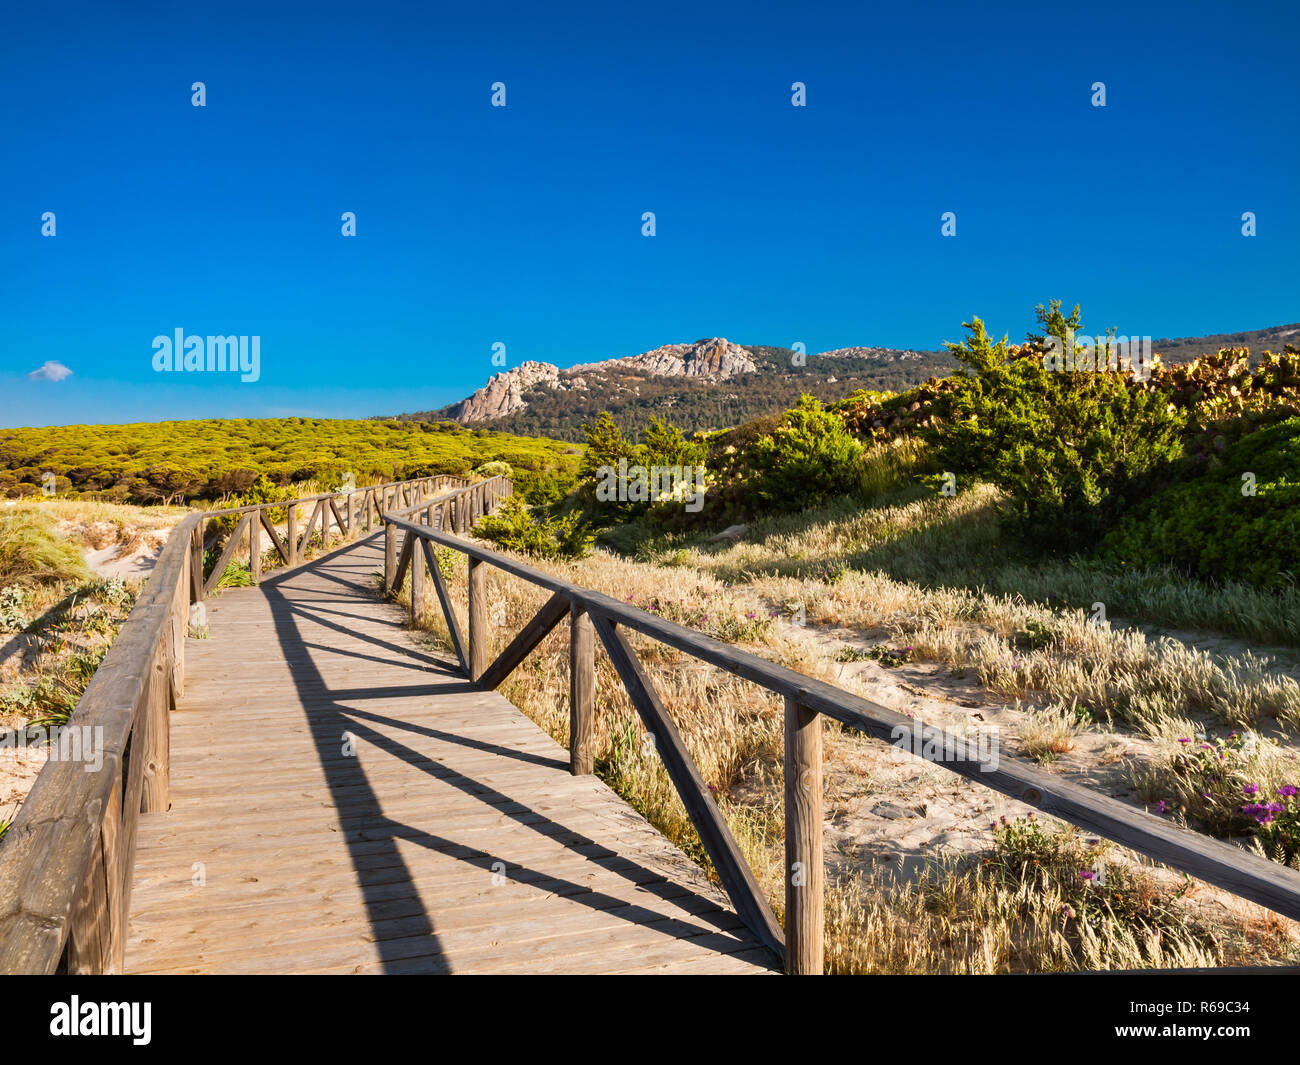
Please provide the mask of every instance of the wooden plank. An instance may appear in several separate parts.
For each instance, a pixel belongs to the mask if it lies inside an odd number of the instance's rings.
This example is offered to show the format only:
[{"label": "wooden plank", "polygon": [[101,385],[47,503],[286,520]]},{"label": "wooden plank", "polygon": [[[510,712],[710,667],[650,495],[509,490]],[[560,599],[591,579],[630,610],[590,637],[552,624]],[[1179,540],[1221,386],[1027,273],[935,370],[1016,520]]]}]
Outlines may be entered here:
[{"label": "wooden plank", "polygon": [[[427,571],[427,563],[423,548],[423,540],[411,540],[411,551],[409,555],[409,566],[411,577],[410,600],[409,605],[411,625],[416,628],[424,621],[424,576]],[[408,534],[408,539],[416,534]]]},{"label": "wooden plank", "polygon": [[290,555],[286,545],[282,543],[268,515],[268,508],[261,508],[258,512],[261,523],[277,553],[286,566],[290,564]]},{"label": "wooden plank", "polygon": [[243,533],[250,526],[250,516],[246,514],[239,521],[229,537],[221,554],[204,584],[204,596],[210,595],[222,577],[237,548]]},{"label": "wooden plank", "polygon": [[140,708],[133,730],[133,739],[130,759],[132,763],[138,762],[142,777],[141,791],[135,808],[142,812],[166,811],[170,804],[170,693],[160,674],[166,665],[165,659],[160,653],[153,667],[140,680],[143,691]]},{"label": "wooden plank", "polygon": [[391,591],[395,594],[401,591],[404,583],[407,571],[411,564],[414,544],[417,538],[416,533],[408,532],[401,546]]},{"label": "wooden plank", "polygon": [[594,773],[595,673],[594,635],[590,617],[581,606],[570,601],[570,756],[571,772],[575,775],[587,775]]},{"label": "wooden plank", "polygon": [[323,501],[318,500],[312,509],[306,525],[301,533],[300,539],[295,549],[295,556],[301,561],[309,545],[312,534],[320,518],[322,537],[322,543],[324,543],[324,531],[323,526],[324,520]]},{"label": "wooden plank", "polygon": [[203,582],[203,563],[204,559],[203,536],[203,522],[196,522],[190,534],[191,538],[190,561],[189,568],[190,602],[200,602],[204,599]]},{"label": "wooden plank", "polygon": [[392,595],[395,588],[395,573],[397,562],[398,540],[398,529],[389,522],[385,522],[384,530],[385,558],[384,573],[386,594]]},{"label": "wooden plank", "polygon": [[428,541],[421,538],[420,542],[431,576],[434,588],[440,603],[453,647],[462,671],[469,675],[469,662],[462,635],[436,555]]},{"label": "wooden plank", "polygon": [[508,677],[569,612],[570,606],[568,597],[560,593],[554,593],[495,660],[481,672],[477,682],[485,689],[494,690]]},{"label": "wooden plank", "polygon": [[118,900],[122,885],[118,877],[119,868],[117,846],[122,817],[122,790],[119,777],[100,820],[98,844],[95,848],[85,883],[77,894],[68,924],[67,964],[70,975],[120,973],[125,942],[125,932]]},{"label": "wooden plank", "polygon": [[664,708],[632,648],[613,622],[597,614],[591,616],[596,630],[646,728],[653,737],[663,763],[737,912],[763,944],[783,956],[784,947],[781,929],[674,724]]},{"label": "wooden plank", "polygon": [[329,497],[327,501],[329,506],[329,510],[333,517],[341,537],[346,539],[349,534],[348,524],[343,519],[334,497]]},{"label": "wooden plank", "polygon": [[785,705],[784,791],[785,795],[785,920],[786,972],[796,975],[819,975],[823,974],[824,902],[822,721],[820,714],[804,709],[795,699],[787,699]]},{"label": "wooden plank", "polygon": [[[354,544],[275,580],[273,595],[260,588],[233,589],[213,606],[211,639],[191,645],[187,696],[174,720],[172,810],[142,818],[127,960],[130,971],[296,972],[401,968],[407,958],[454,971],[588,971],[678,960],[703,973],[770,970],[770,954],[734,960],[759,944],[698,869],[596,778],[569,776],[564,750],[496,694],[473,689],[439,665],[403,656],[398,644],[411,644],[397,610],[365,589],[384,552],[377,539]],[[267,719],[274,712],[278,726],[251,748],[230,740]],[[356,734],[356,757],[343,756],[342,731]],[[205,870],[205,886],[190,882],[195,861]]]},{"label": "wooden plank", "polygon": [[[124,756],[140,707],[142,678],[153,666],[159,648],[170,640],[175,604],[181,597],[176,593],[189,571],[188,558],[201,528],[199,515],[184,517],[163,547],[148,582],[70,718],[70,725],[102,730],[102,765],[98,772],[87,772],[83,762],[66,757],[46,762],[0,845],[0,973],[50,973],[56,970],[67,939],[74,904],[82,914],[97,912],[97,904],[83,896],[94,861],[103,861],[104,821],[122,801],[120,793]],[[123,807],[123,831],[138,821],[139,793],[133,806]],[[80,957],[102,956],[100,949],[89,946]],[[117,870],[104,866],[104,885]]]}]

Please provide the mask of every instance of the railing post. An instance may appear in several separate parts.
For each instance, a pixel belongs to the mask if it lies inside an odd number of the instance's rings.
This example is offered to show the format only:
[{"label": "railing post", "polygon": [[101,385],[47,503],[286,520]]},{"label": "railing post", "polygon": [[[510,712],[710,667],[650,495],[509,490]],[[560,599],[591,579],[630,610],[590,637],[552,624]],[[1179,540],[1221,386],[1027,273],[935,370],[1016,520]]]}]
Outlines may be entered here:
[{"label": "railing post", "polygon": [[261,582],[261,547],[260,543],[262,511],[260,507],[254,514],[249,526],[249,544],[251,581],[255,586]]},{"label": "railing post", "polygon": [[572,600],[570,614],[570,766],[572,775],[591,775],[594,770],[593,747],[595,675],[594,632],[591,620],[586,611],[578,602]]},{"label": "railing post", "polygon": [[397,538],[395,526],[389,521],[385,521],[385,568],[384,572],[385,584],[385,592],[391,595],[394,591],[394,578],[397,561]]},{"label": "railing post", "polygon": [[296,501],[290,501],[288,508],[287,527],[288,551],[288,567],[296,565],[298,558],[297,509]]},{"label": "railing post", "polygon": [[[416,627],[423,620],[424,614],[423,610],[425,563],[422,541],[414,531],[408,531],[408,536],[411,540],[412,548],[410,560],[411,581],[410,604],[410,615],[412,627]],[[412,522],[419,524],[418,517],[412,516]]]},{"label": "railing post", "polygon": [[785,929],[786,972],[795,975],[821,975],[823,970],[824,897],[822,767],[822,723],[819,714],[800,705],[796,699],[787,697],[785,701],[785,893],[786,900]]},{"label": "railing post", "polygon": [[476,682],[486,669],[488,648],[487,643],[486,582],[486,563],[470,558],[468,569],[468,652],[471,680]]},{"label": "railing post", "polygon": [[204,598],[204,576],[203,572],[204,550],[204,520],[201,516],[192,533],[190,568],[190,603],[202,602]]}]

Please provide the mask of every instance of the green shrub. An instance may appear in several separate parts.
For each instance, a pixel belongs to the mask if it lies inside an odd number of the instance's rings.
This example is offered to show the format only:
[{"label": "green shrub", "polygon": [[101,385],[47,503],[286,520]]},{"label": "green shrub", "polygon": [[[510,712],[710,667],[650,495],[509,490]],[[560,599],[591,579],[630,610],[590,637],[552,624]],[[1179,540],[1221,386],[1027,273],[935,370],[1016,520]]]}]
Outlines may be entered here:
[{"label": "green shrub", "polygon": [[769,434],[760,437],[749,447],[748,462],[751,477],[748,487],[755,507],[767,510],[801,510],[821,505],[854,491],[857,465],[863,446],[850,434],[841,415],[825,409],[817,399],[805,395]]},{"label": "green shrub", "polygon": [[[1131,381],[1125,373],[1114,371],[1054,371],[1044,367],[1042,339],[1013,351],[1005,340],[992,344],[980,319],[964,325],[971,332],[967,343],[948,345],[953,354],[976,372],[954,375],[955,389],[940,400],[941,417],[921,434],[931,445],[939,467],[954,474],[959,485],[986,479],[1009,493],[1001,513],[1013,532],[1024,540],[1055,551],[1095,546],[1100,535],[1117,521],[1149,478],[1181,457],[1186,417],[1157,389]],[[1050,331],[1078,325],[1077,314],[1064,320],[1054,302],[1051,312],[1038,313]]]},{"label": "green shrub", "polygon": [[588,552],[594,540],[594,534],[576,512],[557,519],[538,516],[517,497],[512,496],[503,499],[496,512],[481,519],[474,528],[474,535],[492,542],[505,549],[545,559],[582,557]]},{"label": "green shrub", "polygon": [[[275,502],[290,501],[310,493],[300,484],[276,484],[264,473],[260,473],[246,490],[231,496],[222,509],[244,507]],[[211,519],[211,528],[228,533],[233,530],[241,519],[240,515],[231,515]],[[274,524],[286,523],[288,516],[288,506],[270,508],[267,512],[269,520]]]},{"label": "green shrub", "polygon": [[649,518],[652,524],[663,527],[699,524],[699,507],[686,511],[689,498],[705,488],[698,475],[707,451],[702,439],[687,439],[680,430],[652,415],[639,444],[626,439],[608,412],[602,412],[595,423],[582,426],[588,444],[580,465],[578,502],[596,524],[605,526]]},{"label": "green shrub", "polygon": [[[1101,557],[1130,566],[1168,563],[1199,577],[1235,579],[1266,586],[1280,586],[1300,575],[1300,418],[1293,418],[1250,434],[1226,449],[1222,460],[1197,456],[1206,469],[1197,479],[1174,484],[1136,507],[1102,542]],[[1245,473],[1254,475],[1254,495],[1246,494]]]},{"label": "green shrub", "polygon": [[572,491],[575,483],[574,475],[570,472],[554,471],[541,471],[525,482],[515,481],[516,491],[524,501],[532,505],[547,506],[559,503]]},{"label": "green shrub", "polygon": [[0,589],[0,633],[17,632],[22,631],[31,622],[24,610],[26,596],[21,586],[14,584]]},{"label": "green shrub", "polygon": [[[251,569],[247,562],[236,559],[232,559],[227,565],[214,587],[214,592],[229,587],[248,587],[252,585],[252,576]],[[219,560],[219,550],[212,549],[205,552],[204,557],[204,580],[209,579],[214,568]]]}]

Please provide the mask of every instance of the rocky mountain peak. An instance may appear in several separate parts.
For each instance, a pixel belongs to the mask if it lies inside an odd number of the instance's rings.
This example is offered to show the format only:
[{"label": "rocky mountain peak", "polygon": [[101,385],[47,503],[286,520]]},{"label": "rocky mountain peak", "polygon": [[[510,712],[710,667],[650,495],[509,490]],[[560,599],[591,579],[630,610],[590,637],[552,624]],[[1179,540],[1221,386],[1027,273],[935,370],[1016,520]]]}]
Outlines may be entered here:
[{"label": "rocky mountain peak", "polygon": [[562,371],[551,363],[530,361],[494,375],[486,385],[460,404],[455,418],[462,424],[499,418],[528,406],[526,394],[536,387],[549,387],[564,391],[589,387],[583,375],[612,373],[632,376],[687,377],[713,381],[725,380],[738,375],[757,371],[757,365],[746,349],[723,338],[708,338],[688,344],[670,344],[642,354],[574,366]]}]

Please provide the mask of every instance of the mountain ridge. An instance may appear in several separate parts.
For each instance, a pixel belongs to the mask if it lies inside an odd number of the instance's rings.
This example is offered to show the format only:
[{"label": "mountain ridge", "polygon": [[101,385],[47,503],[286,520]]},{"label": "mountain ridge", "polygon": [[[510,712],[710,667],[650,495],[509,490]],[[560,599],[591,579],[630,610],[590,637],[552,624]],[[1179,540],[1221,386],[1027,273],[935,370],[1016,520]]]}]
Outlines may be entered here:
[{"label": "mountain ridge", "polygon": [[[860,389],[900,390],[951,371],[957,364],[947,352],[871,347],[844,347],[806,356],[787,348],[737,344],[721,336],[681,344],[668,344],[642,353],[566,367],[530,360],[500,372],[467,398],[437,410],[398,415],[399,420],[454,421],[462,425],[580,441],[582,423],[591,421],[601,410],[609,410],[623,429],[635,432],[655,413],[688,431],[719,428],[790,407],[805,392],[829,403]],[[1168,363],[1184,362],[1222,347],[1249,347],[1254,357],[1267,348],[1280,351],[1285,343],[1300,343],[1299,323],[1237,333],[1155,340],[1151,346]]]}]

